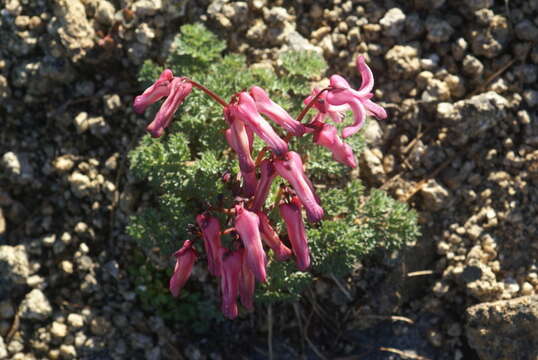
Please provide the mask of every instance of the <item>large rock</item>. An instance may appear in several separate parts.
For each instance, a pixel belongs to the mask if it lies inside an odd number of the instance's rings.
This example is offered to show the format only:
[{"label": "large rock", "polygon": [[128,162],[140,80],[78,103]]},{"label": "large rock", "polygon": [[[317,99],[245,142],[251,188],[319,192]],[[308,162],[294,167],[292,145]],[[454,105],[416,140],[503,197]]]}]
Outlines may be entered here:
[{"label": "large rock", "polygon": [[446,123],[451,133],[449,139],[456,145],[463,145],[471,138],[476,136],[482,134],[502,121],[506,118],[506,111],[509,105],[507,100],[503,97],[492,91],[490,91],[452,104],[448,103],[440,103],[437,107],[437,117]]},{"label": "large rock", "polygon": [[538,359],[538,296],[534,295],[508,300],[477,304],[467,309],[467,317],[466,334],[470,346],[475,349],[482,360]]}]

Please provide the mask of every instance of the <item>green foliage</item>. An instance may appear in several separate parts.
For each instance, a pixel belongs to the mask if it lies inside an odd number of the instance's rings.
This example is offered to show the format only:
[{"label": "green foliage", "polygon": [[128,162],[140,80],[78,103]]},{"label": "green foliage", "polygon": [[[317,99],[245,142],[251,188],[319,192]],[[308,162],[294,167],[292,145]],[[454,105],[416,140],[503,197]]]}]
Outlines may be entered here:
[{"label": "green foliage", "polygon": [[[128,231],[142,246],[149,249],[158,248],[165,253],[172,253],[183,240],[192,236],[187,230],[189,224],[194,224],[195,216],[212,204],[232,200],[232,193],[220,180],[222,173],[230,171],[236,175],[238,168],[234,154],[228,150],[223,134],[226,127],[221,107],[200,91],[194,90],[181,107],[166,135],[159,139],[153,139],[146,135],[129,155],[132,174],[142,180],[147,180],[153,192],[153,202],[131,219]],[[377,247],[395,249],[414,239],[419,233],[415,213],[404,204],[398,203],[382,191],[374,190],[368,194],[358,180],[351,180],[351,170],[333,160],[329,151],[312,143],[311,135],[290,143],[292,149],[306,155],[307,172],[314,183],[325,187],[318,190],[326,215],[322,223],[307,228],[312,258],[312,273],[344,276],[352,269],[355,264]],[[224,54],[224,42],[198,24],[183,26],[163,67],[147,60],[140,70],[139,80],[145,85],[157,78],[163,68],[171,68],[176,75],[187,76],[228,99],[234,94],[253,85],[261,86],[269,92],[272,99],[295,116],[301,111],[303,99],[310,93],[311,81],[321,77],[327,66],[321,55],[309,52],[283,53],[277,73],[266,69],[252,69],[247,66],[245,57],[237,54]],[[203,303],[205,318],[217,318],[215,306],[209,306],[199,299],[198,293],[185,291],[179,302],[171,297],[166,288],[170,271],[163,273],[147,264],[132,270],[140,274],[143,302],[172,314],[173,320],[189,321],[199,314]],[[269,251],[268,283],[258,286],[257,299],[267,302],[297,300],[303,290],[312,280],[311,273],[297,271],[293,260],[286,262],[276,262]],[[364,138],[360,133],[347,140],[358,157],[364,147]],[[269,215],[277,228],[286,230],[274,208]],[[268,199],[275,199],[280,179],[274,183]],[[254,145],[255,153],[264,145],[257,139]],[[344,124],[336,124],[340,130]]]}]

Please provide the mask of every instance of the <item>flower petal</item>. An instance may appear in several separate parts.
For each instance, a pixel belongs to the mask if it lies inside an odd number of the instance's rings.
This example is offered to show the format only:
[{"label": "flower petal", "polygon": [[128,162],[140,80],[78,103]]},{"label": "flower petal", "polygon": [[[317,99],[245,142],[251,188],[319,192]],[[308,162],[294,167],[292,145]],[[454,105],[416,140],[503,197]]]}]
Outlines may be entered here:
[{"label": "flower petal", "polygon": [[258,216],[253,212],[247,210],[241,205],[236,205],[235,210],[236,210],[235,225],[236,232],[238,233],[247,252],[247,262],[250,269],[254,274],[256,278],[259,282],[266,282],[266,270],[265,266],[267,261],[261,240],[261,236],[259,228],[260,224]]},{"label": "flower petal", "polygon": [[280,261],[285,261],[291,256],[292,252],[287,246],[283,244],[278,235],[271,225],[269,219],[265,213],[261,212],[256,212],[260,220],[260,229],[262,238],[267,245],[273,250],[276,259]]},{"label": "flower petal", "polygon": [[297,266],[299,270],[304,271],[310,266],[310,259],[307,238],[300,208],[300,201],[295,197],[290,204],[282,203],[279,207],[280,214],[284,220],[287,230],[289,239],[296,257]]},{"label": "flower petal", "polygon": [[356,59],[357,68],[361,75],[361,85],[357,92],[364,94],[370,93],[372,91],[374,84],[374,78],[371,70],[366,63],[363,56],[359,55]]},{"label": "flower petal", "polygon": [[294,119],[280,106],[271,100],[265,90],[257,86],[253,86],[250,90],[250,96],[254,99],[257,109],[261,114],[265,115],[289,132],[296,136],[302,136],[305,132],[305,127],[299,122]]},{"label": "flower petal", "polygon": [[221,240],[221,230],[219,221],[216,217],[203,213],[205,214],[199,214],[196,218],[197,223],[201,230],[205,249],[208,261],[208,269],[211,274],[215,276],[220,276],[221,258],[219,252],[222,247]]},{"label": "flower petal", "polygon": [[177,251],[174,255],[176,258],[176,263],[174,271],[169,283],[169,288],[173,296],[175,297],[179,296],[180,291],[183,287],[189,278],[193,268],[194,263],[197,259],[197,255],[195,251],[192,247],[192,243],[190,240],[186,240],[183,245],[181,249]]},{"label": "flower petal", "polygon": [[136,97],[133,102],[133,108],[135,112],[140,114],[144,112],[148,106],[158,101],[162,98],[168,96],[170,91],[170,84],[173,78],[173,72],[169,69],[165,69],[161,74],[158,80],[144,91],[142,94]]}]

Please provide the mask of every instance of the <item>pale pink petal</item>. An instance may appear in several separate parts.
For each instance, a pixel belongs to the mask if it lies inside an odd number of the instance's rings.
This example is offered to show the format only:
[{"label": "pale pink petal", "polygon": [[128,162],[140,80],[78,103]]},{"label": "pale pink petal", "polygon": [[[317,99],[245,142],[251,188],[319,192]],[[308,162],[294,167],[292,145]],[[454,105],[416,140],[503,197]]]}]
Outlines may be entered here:
[{"label": "pale pink petal", "polygon": [[258,182],[254,196],[254,199],[251,208],[251,210],[256,212],[260,210],[263,206],[266,200],[270,190],[273,179],[277,176],[271,161],[266,159],[261,162],[260,167],[260,178]]},{"label": "pale pink petal", "polygon": [[239,285],[239,292],[241,303],[247,310],[252,311],[254,310],[253,302],[255,289],[255,279],[254,275],[250,269],[247,262],[247,253],[245,249],[241,249],[241,260],[242,264],[241,269],[241,273]]},{"label": "pale pink petal", "polygon": [[384,108],[368,99],[368,100],[363,101],[363,104],[367,111],[379,119],[383,119],[387,118],[387,114]]},{"label": "pale pink petal", "polygon": [[349,104],[353,112],[354,116],[354,122],[352,125],[345,127],[342,131],[342,136],[344,139],[358,132],[362,127],[366,118],[366,112],[362,103],[356,99],[352,99]]},{"label": "pale pink petal", "polygon": [[221,280],[221,289],[222,299],[221,310],[226,318],[233,319],[238,316],[237,297],[239,293],[239,284],[240,280],[242,263],[241,258],[241,252],[237,250],[227,254],[225,249],[221,248],[219,251],[219,255],[222,259],[221,272],[222,273]]}]

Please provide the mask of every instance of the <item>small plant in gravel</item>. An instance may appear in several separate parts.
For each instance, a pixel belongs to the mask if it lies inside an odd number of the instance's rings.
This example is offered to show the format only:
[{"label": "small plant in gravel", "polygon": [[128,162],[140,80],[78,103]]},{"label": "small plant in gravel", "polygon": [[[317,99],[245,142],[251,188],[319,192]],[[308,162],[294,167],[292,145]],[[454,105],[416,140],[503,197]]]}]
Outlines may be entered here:
[{"label": "small plant in gravel", "polygon": [[[353,179],[352,169],[357,167],[357,156],[365,145],[360,131],[368,114],[381,119],[387,117],[384,108],[372,102],[373,76],[363,57],[356,58],[363,84],[356,90],[341,76],[332,74],[327,87],[310,91],[311,83],[324,72],[326,65],[321,55],[305,52],[290,52],[283,54],[277,71],[247,67],[242,55],[224,54],[225,44],[200,25],[184,25],[164,68],[147,61],[140,72],[140,81],[153,84],[134,100],[134,111],[141,113],[160,100],[165,99],[148,128],[149,133],[130,154],[132,172],[140,178],[147,179],[156,191],[158,203],[133,218],[128,231],[145,246],[169,252],[183,244],[175,254],[176,264],[168,286],[174,296],[179,296],[198,260],[207,262],[208,271],[220,283],[221,309],[226,317],[235,319],[239,315],[238,299],[245,310],[252,310],[254,297],[267,302],[297,299],[315,275],[342,276],[350,272],[358,261],[377,247],[395,250],[418,235],[415,213],[380,190],[366,191],[358,179]],[[255,295],[255,282],[260,284]]]}]

